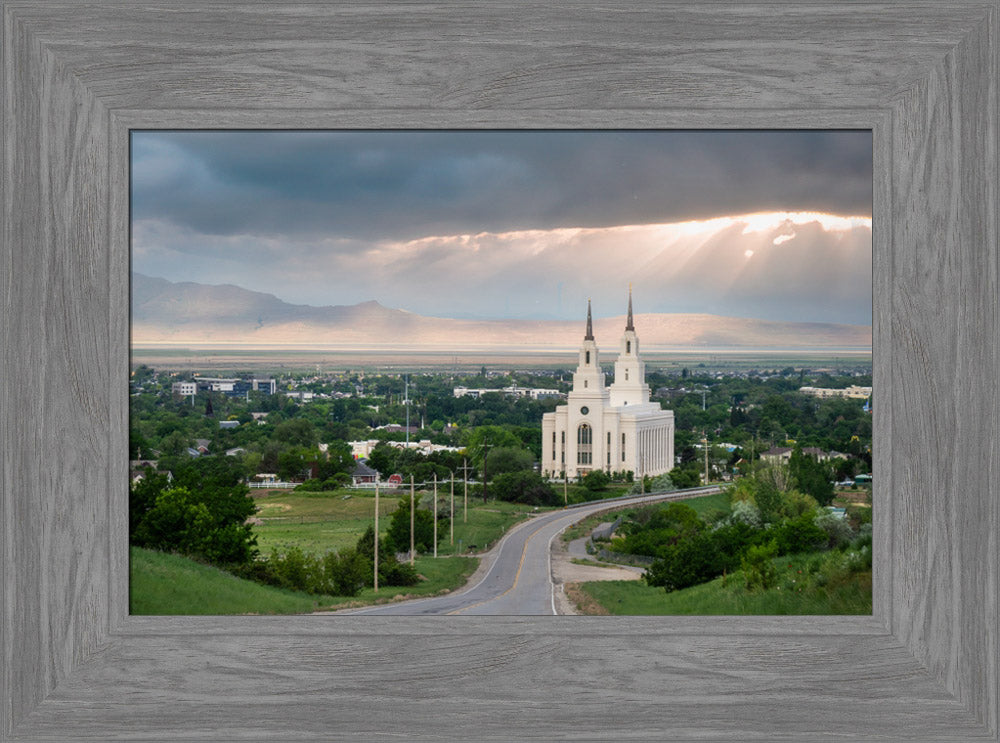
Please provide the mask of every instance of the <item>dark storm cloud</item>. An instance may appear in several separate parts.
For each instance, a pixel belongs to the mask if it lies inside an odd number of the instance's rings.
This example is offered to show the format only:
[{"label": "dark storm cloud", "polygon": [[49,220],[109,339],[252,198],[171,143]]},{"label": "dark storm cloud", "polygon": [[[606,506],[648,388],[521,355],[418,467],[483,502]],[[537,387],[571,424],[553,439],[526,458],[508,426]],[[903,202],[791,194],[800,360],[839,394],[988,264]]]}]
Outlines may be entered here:
[{"label": "dark storm cloud", "polygon": [[140,132],[133,135],[133,219],[163,222],[193,234],[345,238],[361,240],[405,240],[423,236],[516,230],[660,223],[770,210],[807,211],[862,215],[871,214],[871,136],[863,132],[410,132]]}]

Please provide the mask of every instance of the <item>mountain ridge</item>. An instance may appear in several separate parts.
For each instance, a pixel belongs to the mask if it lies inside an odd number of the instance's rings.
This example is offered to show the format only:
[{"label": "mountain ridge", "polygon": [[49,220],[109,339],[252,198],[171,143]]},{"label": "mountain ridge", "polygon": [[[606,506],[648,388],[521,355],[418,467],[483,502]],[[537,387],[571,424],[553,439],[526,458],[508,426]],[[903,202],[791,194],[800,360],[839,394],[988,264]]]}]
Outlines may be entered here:
[{"label": "mountain ridge", "polygon": [[[162,346],[215,344],[253,348],[286,347],[366,348],[417,347],[443,349],[516,347],[564,349],[575,348],[583,334],[584,320],[464,320],[424,316],[385,306],[374,299],[351,305],[312,306],[288,303],[271,294],[253,291],[232,284],[212,285],[190,282],[178,282],[132,273],[132,344]],[[810,322],[792,322],[718,316],[705,313],[636,313],[635,324],[644,347],[803,348],[871,348],[871,326]],[[593,320],[599,343],[609,350],[617,346],[625,322],[625,315]]]}]

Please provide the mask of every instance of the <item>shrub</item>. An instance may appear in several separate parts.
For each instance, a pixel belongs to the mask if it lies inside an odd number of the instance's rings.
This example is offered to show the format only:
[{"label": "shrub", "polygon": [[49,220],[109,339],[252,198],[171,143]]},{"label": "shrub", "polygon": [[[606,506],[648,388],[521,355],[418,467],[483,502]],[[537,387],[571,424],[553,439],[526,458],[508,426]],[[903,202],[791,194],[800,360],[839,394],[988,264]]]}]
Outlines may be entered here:
[{"label": "shrub", "polygon": [[828,541],[828,534],[815,523],[815,512],[810,512],[793,519],[787,520],[770,531],[780,554],[790,554],[815,550],[825,546]]},{"label": "shrub", "polygon": [[325,571],[330,590],[333,595],[348,596],[355,596],[365,587],[367,576],[365,559],[354,549],[344,549],[340,553],[330,552],[325,555],[324,560]]},{"label": "shrub", "polygon": [[[649,480],[646,492],[662,492],[673,491],[678,489],[670,475],[665,473]],[[641,488],[637,482],[628,490],[629,494],[638,494]]]},{"label": "shrub", "polygon": [[583,485],[592,492],[605,491],[610,483],[610,477],[602,470],[593,470],[584,476],[583,481]]},{"label": "shrub", "polygon": [[792,490],[781,493],[781,502],[778,508],[778,514],[783,517],[793,519],[808,514],[814,514],[818,508],[819,504],[812,496],[795,490]]},{"label": "shrub", "polygon": [[827,536],[827,547],[834,548],[850,543],[855,535],[846,519],[832,512],[823,510],[815,517],[814,522]]},{"label": "shrub", "polygon": [[741,523],[756,528],[760,528],[762,524],[761,514],[755,504],[747,500],[739,500],[734,502],[730,516],[731,523]]},{"label": "shrub", "polygon": [[300,548],[292,547],[282,556],[274,549],[269,557],[275,582],[278,586],[292,590],[307,591],[311,585],[316,583],[316,563],[315,559],[305,555]]},{"label": "shrub", "polygon": [[[414,568],[407,563],[399,563],[392,551],[383,549],[380,539],[379,564],[379,577],[380,585],[393,586],[406,586],[416,584],[420,579]],[[372,586],[374,582],[374,529],[370,524],[366,531],[358,541],[355,550],[364,562],[365,568],[365,585]]]},{"label": "shrub", "polygon": [[777,544],[773,540],[766,544],[749,547],[741,560],[741,568],[743,572],[746,586],[750,590],[760,589],[764,590],[773,586],[777,576],[777,571],[772,561],[778,550]]}]

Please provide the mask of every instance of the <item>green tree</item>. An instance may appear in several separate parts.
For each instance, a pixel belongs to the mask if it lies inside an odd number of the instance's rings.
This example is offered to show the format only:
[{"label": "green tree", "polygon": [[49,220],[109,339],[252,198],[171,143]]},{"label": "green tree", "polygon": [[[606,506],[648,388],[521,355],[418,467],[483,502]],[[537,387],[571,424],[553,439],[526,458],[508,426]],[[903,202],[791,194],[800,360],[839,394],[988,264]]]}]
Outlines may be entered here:
[{"label": "green tree", "polygon": [[488,458],[489,475],[493,477],[505,473],[532,470],[534,463],[534,456],[524,448],[504,446],[493,448],[489,451]]},{"label": "green tree", "polygon": [[[385,539],[385,549],[397,553],[408,552],[410,544],[410,498],[408,494],[400,497],[397,509],[393,512]],[[434,516],[430,509],[423,509],[418,506],[414,511],[414,548],[420,552],[431,552],[434,547]],[[448,531],[442,528],[439,521],[439,540]]]},{"label": "green tree", "polygon": [[475,428],[466,436],[463,444],[468,453],[470,459],[481,472],[482,470],[484,451],[491,455],[497,448],[512,448],[517,449],[521,448],[521,443],[517,436],[504,427],[493,425],[483,425]]},{"label": "green tree", "polygon": [[235,565],[247,563],[256,556],[256,539],[247,520],[256,510],[246,485],[242,483],[242,466],[234,457],[205,457],[187,461],[179,460],[174,470],[174,481],[168,488],[166,477],[152,477],[132,487],[130,494],[130,518],[134,523],[133,544],[165,551],[175,551],[199,557],[218,564]]},{"label": "green tree", "polygon": [[308,448],[314,447],[319,439],[314,425],[309,421],[303,418],[294,418],[278,424],[275,428],[273,434],[273,440],[293,446]]},{"label": "green tree", "polygon": [[491,491],[498,500],[523,503],[530,505],[543,506],[554,506],[559,504],[560,498],[551,485],[538,474],[532,471],[521,470],[498,475],[491,486]]},{"label": "green tree", "polygon": [[592,470],[585,475],[583,479],[583,484],[589,491],[596,492],[607,490],[609,484],[611,479],[603,470]]},{"label": "green tree", "polygon": [[677,466],[668,473],[671,481],[678,489],[682,489],[696,487],[700,484],[701,476],[696,464],[695,466]]},{"label": "green tree", "polygon": [[129,508],[130,538],[134,538],[137,527],[150,510],[155,506],[157,496],[169,487],[169,480],[166,473],[161,473],[147,466],[142,477],[139,481],[132,484],[130,488]]},{"label": "green tree", "polygon": [[804,455],[798,447],[793,452],[789,460],[789,470],[799,490],[813,497],[820,506],[828,506],[832,501],[834,496],[833,475],[831,467],[811,456]]}]

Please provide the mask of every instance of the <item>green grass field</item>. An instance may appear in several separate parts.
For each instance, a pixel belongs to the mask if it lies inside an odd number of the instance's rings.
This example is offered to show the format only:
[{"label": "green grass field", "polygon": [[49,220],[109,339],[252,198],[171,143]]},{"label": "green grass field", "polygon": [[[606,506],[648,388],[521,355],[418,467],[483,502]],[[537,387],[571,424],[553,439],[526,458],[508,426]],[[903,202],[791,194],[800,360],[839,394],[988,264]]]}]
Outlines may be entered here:
[{"label": "green grass field", "polygon": [[[257,498],[259,524],[253,527],[261,554],[268,555],[273,548],[281,552],[291,547],[298,547],[307,553],[320,554],[353,546],[374,519],[374,494],[353,492],[346,498],[342,490],[328,493],[286,492]],[[451,531],[442,524],[439,539],[438,555],[475,553],[487,550],[514,524],[536,513],[553,510],[497,501],[484,504],[479,500],[469,498],[468,521],[463,521],[462,495],[457,491],[455,499],[454,545],[451,544]],[[380,496],[380,531],[386,532],[392,512],[396,510],[400,495],[408,495],[408,493],[391,492]],[[438,492],[439,508],[443,511],[450,508],[450,493],[446,488]],[[423,508],[430,508],[432,494],[417,492]]]},{"label": "green grass field", "polygon": [[478,557],[417,558],[416,570],[427,579],[413,587],[384,587],[377,593],[369,587],[356,597],[315,596],[258,584],[184,557],[133,547],[131,551],[130,613],[134,615],[223,615],[246,614],[295,614],[385,602],[399,596],[428,596],[462,587],[478,566]]},{"label": "green grass field", "polygon": [[843,575],[836,575],[823,586],[813,585],[816,581],[803,578],[810,560],[825,559],[815,553],[777,558],[774,562],[779,571],[777,584],[772,589],[753,591],[746,589],[741,571],[705,583],[669,593],[658,587],[651,587],[640,581],[589,582],[580,584],[586,613],[604,613],[619,615],[866,615],[872,614],[871,570]]},{"label": "green grass field", "polygon": [[[320,554],[354,546],[374,518],[374,495],[334,491],[327,493],[311,493],[288,491],[255,498],[258,509],[256,516],[263,523],[255,523],[253,531],[257,538],[259,551],[266,556],[274,548],[280,552],[292,547],[298,547],[307,553]],[[381,530],[388,525],[388,518],[397,507],[396,497],[382,497],[379,504]]]}]

